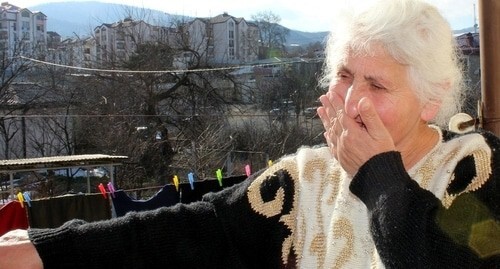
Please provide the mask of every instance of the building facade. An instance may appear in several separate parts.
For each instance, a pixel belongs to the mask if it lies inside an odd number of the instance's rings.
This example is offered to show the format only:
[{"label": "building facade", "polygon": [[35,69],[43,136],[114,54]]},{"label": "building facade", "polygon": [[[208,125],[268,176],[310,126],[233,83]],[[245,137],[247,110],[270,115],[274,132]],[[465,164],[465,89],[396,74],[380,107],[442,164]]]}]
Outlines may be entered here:
[{"label": "building facade", "polygon": [[9,2],[2,2],[0,6],[0,48],[8,52],[8,55],[20,54],[29,56],[38,55],[47,51],[47,33],[46,29],[47,25],[47,16],[41,12],[33,12],[26,8],[22,8],[8,3]]},{"label": "building facade", "polygon": [[216,65],[249,63],[257,60],[259,41],[259,32],[258,28],[255,24],[247,22],[244,18],[238,18],[231,16],[227,12],[211,18],[197,18],[188,23],[189,38],[192,48],[196,48],[199,55],[203,55],[206,61]]}]

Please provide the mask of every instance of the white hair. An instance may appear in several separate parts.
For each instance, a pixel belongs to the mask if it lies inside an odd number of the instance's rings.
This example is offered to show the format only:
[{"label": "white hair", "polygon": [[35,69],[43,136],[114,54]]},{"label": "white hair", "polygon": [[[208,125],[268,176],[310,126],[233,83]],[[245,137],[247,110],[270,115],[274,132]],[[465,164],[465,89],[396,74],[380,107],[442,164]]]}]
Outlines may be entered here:
[{"label": "white hair", "polygon": [[326,48],[326,56],[323,76],[321,81],[324,86],[334,80],[340,66],[345,59],[348,51],[370,55],[372,46],[381,45],[396,61],[407,66],[409,78],[423,105],[429,102],[440,104],[440,109],[433,122],[440,126],[446,126],[449,118],[460,110],[463,96],[463,82],[461,66],[459,62],[456,44],[449,24],[435,7],[425,2],[418,0],[381,0],[366,8],[351,8],[349,12],[344,12],[338,17],[338,21],[329,35]]}]

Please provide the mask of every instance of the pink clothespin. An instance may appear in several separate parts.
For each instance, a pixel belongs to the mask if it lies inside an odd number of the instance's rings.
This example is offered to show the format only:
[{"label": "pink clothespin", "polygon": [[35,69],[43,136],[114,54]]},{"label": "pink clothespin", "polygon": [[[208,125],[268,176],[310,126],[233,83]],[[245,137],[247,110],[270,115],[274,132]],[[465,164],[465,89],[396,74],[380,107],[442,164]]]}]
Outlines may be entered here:
[{"label": "pink clothespin", "polygon": [[107,185],[109,191],[112,197],[115,198],[115,195],[114,194],[116,190],[115,189],[112,183],[113,182],[109,182]]},{"label": "pink clothespin", "polygon": [[101,182],[98,186],[98,188],[101,194],[102,194],[105,199],[107,199],[107,196],[105,188],[103,184]]},{"label": "pink clothespin", "polygon": [[249,164],[248,163],[245,167],[246,176],[249,177],[251,174],[251,169]]}]

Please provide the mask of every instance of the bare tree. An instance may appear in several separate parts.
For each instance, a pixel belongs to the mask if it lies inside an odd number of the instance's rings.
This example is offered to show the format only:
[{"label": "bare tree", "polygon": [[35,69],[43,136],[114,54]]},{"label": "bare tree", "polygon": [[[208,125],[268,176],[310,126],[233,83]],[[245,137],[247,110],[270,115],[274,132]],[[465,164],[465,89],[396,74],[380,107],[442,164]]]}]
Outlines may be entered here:
[{"label": "bare tree", "polygon": [[[0,43],[0,104],[2,112],[0,116],[0,139],[2,143],[2,154],[4,159],[10,159],[13,148],[11,143],[21,129],[22,119],[12,116],[21,110],[22,114],[26,111],[26,107],[20,107],[20,100],[16,98],[16,94],[14,90],[11,86],[17,78],[22,77],[25,72],[30,68],[30,63],[19,57],[28,49],[28,44],[22,41],[17,41],[12,47],[5,43]],[[33,100],[26,100],[29,102]]]},{"label": "bare tree", "polygon": [[258,26],[260,30],[260,39],[262,51],[261,50],[260,57],[263,58],[268,58],[276,56],[282,56],[285,51],[285,47],[286,39],[290,30],[280,25],[281,18],[276,14],[271,11],[264,11],[252,16],[252,18]]}]

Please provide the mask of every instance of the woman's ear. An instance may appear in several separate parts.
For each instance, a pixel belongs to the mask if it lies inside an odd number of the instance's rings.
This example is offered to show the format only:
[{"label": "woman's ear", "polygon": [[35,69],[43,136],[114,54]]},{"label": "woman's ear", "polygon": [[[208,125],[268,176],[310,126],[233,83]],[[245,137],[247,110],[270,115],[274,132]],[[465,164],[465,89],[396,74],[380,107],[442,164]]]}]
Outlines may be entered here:
[{"label": "woman's ear", "polygon": [[[424,105],[421,112],[421,119],[426,122],[428,122],[434,119],[438,113],[442,104],[442,99],[435,99],[435,98],[427,101]],[[447,94],[451,87],[451,83],[447,79],[447,81],[440,83],[437,85],[437,89],[441,90],[443,94]]]},{"label": "woman's ear", "polygon": [[441,103],[437,101],[428,101],[423,107],[421,112],[421,116],[420,116],[423,121],[428,122],[435,118],[438,112],[441,105]]}]

